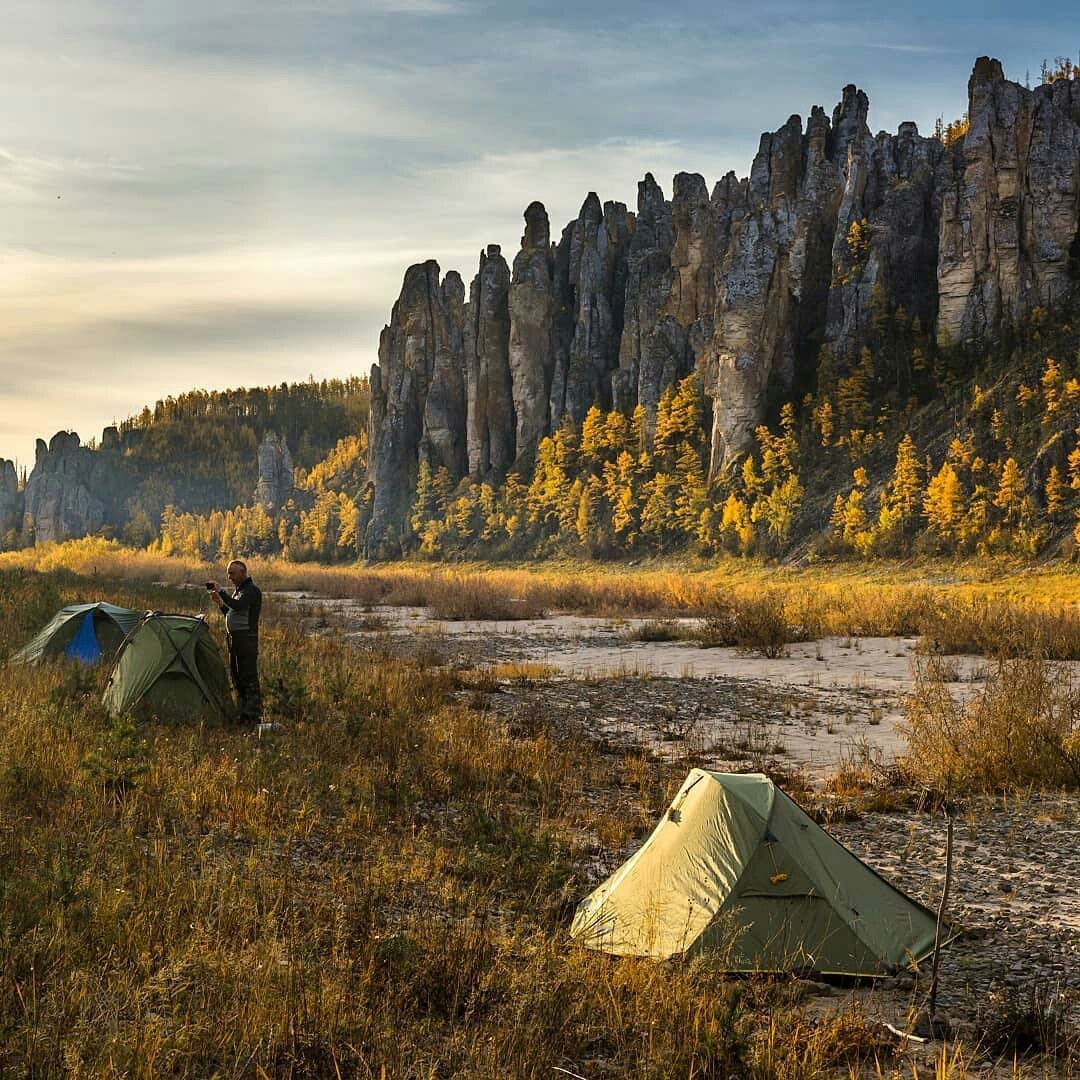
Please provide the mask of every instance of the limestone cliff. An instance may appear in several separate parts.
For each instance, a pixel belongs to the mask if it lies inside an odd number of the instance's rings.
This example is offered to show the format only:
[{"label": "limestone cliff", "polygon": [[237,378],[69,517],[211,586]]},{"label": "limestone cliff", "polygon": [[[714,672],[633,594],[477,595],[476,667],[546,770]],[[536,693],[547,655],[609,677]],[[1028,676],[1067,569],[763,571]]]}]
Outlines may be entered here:
[{"label": "limestone cliff", "polygon": [[590,191],[577,218],[564,233],[556,263],[565,266],[565,279],[560,281],[564,310],[569,312],[573,327],[568,349],[557,351],[550,404],[551,427],[556,427],[565,415],[578,425],[593,404],[611,408],[611,372],[618,366],[619,346],[622,333],[627,272],[627,251],[633,230],[633,218],[622,203],[608,202],[602,206],[596,193]]},{"label": "limestone cliff", "polygon": [[465,349],[467,440],[469,474],[479,480],[493,475],[500,480],[514,459],[516,428],[509,349],[510,328],[509,297],[511,274],[498,245],[489,245],[486,251],[481,253],[479,270],[472,282],[465,329]]},{"label": "limestone cliff", "polygon": [[291,496],[293,491],[293,467],[291,455],[285,441],[276,433],[268,431],[259,447],[258,454],[258,479],[255,495],[255,501],[270,513],[283,506]]},{"label": "limestone cliff", "polygon": [[1053,305],[1075,281],[1076,256],[1080,253],[1080,81],[1060,80],[1029,90],[1005,79],[999,61],[983,57],[978,60],[969,82],[969,131],[953,148],[943,180],[943,205],[937,274],[940,299],[938,332],[956,341],[996,335],[1003,320],[1016,320],[1033,307]]},{"label": "limestone cliff", "polygon": [[554,373],[554,253],[551,248],[549,219],[544,206],[535,201],[525,211],[525,231],[521,241],[521,249],[515,258],[508,297],[509,330],[508,353],[515,424],[513,451],[526,467],[549,426],[549,403]]},{"label": "limestone cliff", "polygon": [[372,514],[365,541],[365,553],[370,557],[391,556],[400,553],[406,516],[419,462],[423,460],[434,470],[445,467],[454,481],[466,473],[467,461],[464,286],[457,272],[449,272],[441,281],[438,263],[431,261],[410,267],[390,319],[379,340],[379,363],[372,368],[369,422],[370,456],[369,481],[374,487]]},{"label": "limestone cliff", "polygon": [[101,495],[111,487],[101,456],[93,450],[82,446],[78,435],[70,432],[56,432],[47,446],[40,438],[36,443],[35,466],[29,477],[24,494],[23,534],[26,538],[38,544],[87,535],[100,529],[105,522],[105,502]]},{"label": "limestone cliff", "polygon": [[19,488],[18,479],[14,463],[6,459],[0,459],[0,543],[12,532],[20,529],[22,525],[23,509],[23,496]]},{"label": "limestone cliff", "polygon": [[[452,477],[464,475],[461,446],[468,446],[468,471],[475,477],[499,477],[515,462],[527,470],[540,440],[568,417],[578,424],[592,404],[628,412],[641,404],[650,430],[663,389],[697,370],[710,403],[710,473],[724,469],[750,445],[754,429],[780,404],[813,389],[822,345],[841,363],[851,362],[870,337],[874,310],[898,311],[953,342],[993,337],[1034,307],[1053,305],[1080,278],[1080,81],[1063,80],[1029,90],[1005,79],[999,61],[980,57],[969,82],[969,131],[953,145],[920,135],[914,123],[902,123],[896,134],[870,132],[867,94],[848,85],[831,115],[818,106],[762,137],[747,180],[728,173],[709,191],[701,175],[677,174],[669,201],[650,173],[639,184],[636,214],[591,192],[555,246],[543,204],[530,203],[512,276],[494,244],[483,256],[464,317],[466,408],[451,425],[447,409],[436,437]],[[370,480],[374,483],[376,512],[368,532],[368,552],[399,549],[412,476],[436,434],[422,419],[426,379],[439,333],[428,326],[452,322],[434,270],[427,270],[422,289],[413,266],[383,339],[415,336],[423,363],[402,347],[380,349],[379,407],[372,411]]]}]

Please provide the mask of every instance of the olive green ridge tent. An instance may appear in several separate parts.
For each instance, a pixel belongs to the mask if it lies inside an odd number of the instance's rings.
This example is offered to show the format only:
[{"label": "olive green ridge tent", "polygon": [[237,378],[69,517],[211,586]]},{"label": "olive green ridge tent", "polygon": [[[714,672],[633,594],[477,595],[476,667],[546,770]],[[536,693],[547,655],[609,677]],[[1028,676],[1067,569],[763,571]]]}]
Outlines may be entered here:
[{"label": "olive green ridge tent", "polygon": [[726,774],[693,769],[664,817],[639,850],[578,906],[570,934],[585,946],[615,954],[662,958],[727,947],[730,971],[810,971],[826,974],[884,976],[921,960],[934,951],[935,915],[891,885],[829,835],[763,774]]},{"label": "olive green ridge tent", "polygon": [[31,664],[64,656],[89,664],[99,663],[101,659],[111,659],[127,635],[140,619],[141,613],[105,602],[68,605],[61,609],[29,643],[11,657],[11,662]]},{"label": "olive green ridge tent", "polygon": [[103,696],[103,702],[108,713],[113,716],[135,711],[171,719],[196,719],[201,716],[222,718],[231,714],[228,672],[204,617],[197,617],[147,612],[126,639],[118,655]]}]

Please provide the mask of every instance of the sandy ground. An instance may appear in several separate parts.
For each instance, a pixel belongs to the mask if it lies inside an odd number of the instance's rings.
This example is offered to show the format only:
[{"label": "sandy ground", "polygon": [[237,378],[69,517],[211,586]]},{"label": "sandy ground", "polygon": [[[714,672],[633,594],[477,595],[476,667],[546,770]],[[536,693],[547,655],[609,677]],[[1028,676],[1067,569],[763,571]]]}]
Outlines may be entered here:
[{"label": "sandy ground", "polygon": [[[785,657],[765,659],[727,648],[706,649],[689,642],[633,642],[626,635],[640,620],[615,620],[564,615],[514,622],[435,622],[421,609],[367,609],[351,602],[292,595],[313,628],[331,625],[363,645],[408,654],[423,651],[429,662],[491,667],[497,678],[483,706],[513,718],[534,711],[562,720],[610,744],[641,749],[679,765],[803,774],[819,784],[848,759],[869,759],[884,765],[904,749],[902,726],[905,695],[911,690],[918,640],[903,638],[832,639],[789,646]],[[968,803],[956,826],[954,891],[948,910],[965,933],[943,953],[940,1006],[954,1024],[975,1038],[1010,1001],[1030,1003],[1033,994],[1062,995],[1080,1010],[1080,797],[1033,794],[1004,802],[984,799]],[[849,810],[827,826],[850,850],[917,899],[936,908],[944,876],[944,823],[921,812],[874,813]],[[917,979],[907,975],[858,988],[808,983],[816,1007],[833,1010],[858,1000],[878,1018],[903,1028],[910,1009],[926,997],[926,974]],[[965,696],[980,687],[986,662],[979,657],[955,657],[953,692]],[[631,852],[611,851],[598,855],[590,888],[619,865]],[[937,1051],[932,1042],[911,1049],[927,1056]],[[515,675],[513,665],[544,665]],[[985,1075],[1011,1075],[1008,1065]]]},{"label": "sandy ground", "polygon": [[[437,621],[422,608],[367,607],[350,600],[327,600],[286,593],[299,604],[345,622],[345,632],[357,640],[405,652],[422,650],[448,663],[478,665],[537,663],[553,670],[536,691],[550,708],[574,710],[603,734],[630,736],[661,754],[671,745],[673,732],[721,762],[745,759],[746,753],[722,753],[721,747],[751,749],[754,759],[776,758],[819,777],[853,754],[872,754],[887,764],[902,748],[903,697],[913,685],[912,664],[919,640],[893,637],[835,638],[789,645],[783,658],[768,659],[731,648],[704,648],[690,641],[640,642],[627,637],[648,619],[611,619],[570,615],[515,621]],[[948,657],[956,673],[955,693],[963,695],[981,686],[985,661],[977,656]],[[675,620],[692,627],[698,620]]]}]

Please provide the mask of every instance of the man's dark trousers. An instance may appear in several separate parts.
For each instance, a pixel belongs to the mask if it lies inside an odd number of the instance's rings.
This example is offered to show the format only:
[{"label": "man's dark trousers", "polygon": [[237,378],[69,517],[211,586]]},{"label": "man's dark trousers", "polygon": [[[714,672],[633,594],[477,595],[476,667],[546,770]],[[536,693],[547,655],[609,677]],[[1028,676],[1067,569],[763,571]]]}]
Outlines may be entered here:
[{"label": "man's dark trousers", "polygon": [[230,673],[238,701],[238,722],[256,724],[261,720],[262,704],[258,670],[258,634],[246,633],[237,633],[229,636]]}]

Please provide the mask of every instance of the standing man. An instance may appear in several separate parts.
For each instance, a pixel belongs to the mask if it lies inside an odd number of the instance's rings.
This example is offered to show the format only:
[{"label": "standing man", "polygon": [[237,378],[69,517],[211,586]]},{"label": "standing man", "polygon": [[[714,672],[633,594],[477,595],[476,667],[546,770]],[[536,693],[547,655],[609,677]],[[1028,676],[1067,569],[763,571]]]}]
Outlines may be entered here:
[{"label": "standing man", "polygon": [[258,629],[262,598],[261,591],[248,575],[246,564],[238,559],[228,564],[227,574],[234,588],[231,596],[224,594],[215,587],[211,592],[211,597],[225,616],[231,676],[237,697],[239,722],[246,724],[259,724],[261,717],[262,705],[258,671]]}]

